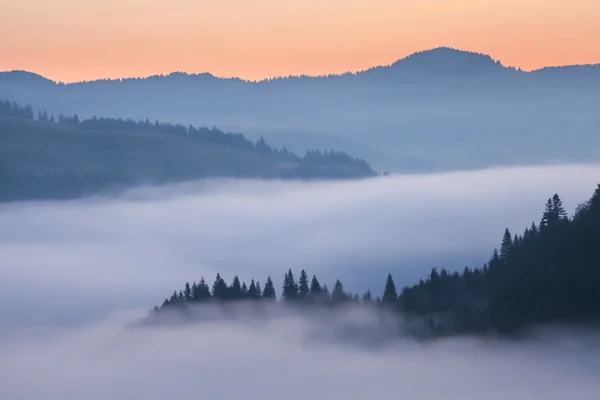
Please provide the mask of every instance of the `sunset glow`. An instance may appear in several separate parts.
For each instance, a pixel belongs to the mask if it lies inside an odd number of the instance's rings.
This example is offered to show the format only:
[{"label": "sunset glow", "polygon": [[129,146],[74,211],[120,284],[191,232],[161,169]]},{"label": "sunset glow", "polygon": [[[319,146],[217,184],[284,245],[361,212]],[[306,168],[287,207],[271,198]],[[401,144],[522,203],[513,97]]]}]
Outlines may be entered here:
[{"label": "sunset glow", "polygon": [[190,0],[108,0],[97,2],[74,0],[4,0],[0,6],[0,70],[20,69],[36,72],[53,79],[66,82],[92,79],[150,75],[175,71],[210,72],[219,76],[237,76],[252,80],[292,74],[321,74],[360,70],[376,65],[387,64],[416,51],[441,46],[445,46],[486,53],[508,65],[528,70],[544,66],[600,62],[600,2],[596,0],[558,0],[550,2],[539,0],[268,0],[221,0],[217,2]]}]

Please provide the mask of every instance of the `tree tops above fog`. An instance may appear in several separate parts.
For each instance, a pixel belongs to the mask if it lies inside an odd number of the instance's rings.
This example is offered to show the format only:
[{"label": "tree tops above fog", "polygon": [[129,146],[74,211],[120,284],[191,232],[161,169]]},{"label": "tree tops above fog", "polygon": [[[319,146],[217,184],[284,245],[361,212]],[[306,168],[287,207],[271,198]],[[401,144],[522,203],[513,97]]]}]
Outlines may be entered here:
[{"label": "tree tops above fog", "polygon": [[[324,305],[334,306],[346,303],[362,304],[394,310],[411,320],[418,320],[438,334],[485,332],[491,330],[506,333],[515,332],[525,327],[553,322],[588,323],[600,321],[600,184],[592,197],[578,207],[572,218],[568,216],[560,198],[557,194],[548,199],[539,224],[533,223],[520,234],[513,234],[505,229],[499,248],[494,249],[488,262],[479,268],[465,268],[459,272],[433,268],[427,276],[414,285],[404,287],[399,295],[392,274],[387,275],[382,295],[374,298],[369,290],[362,296],[347,292],[339,278],[335,283],[332,292],[313,275],[311,280],[303,269],[297,281],[291,269],[285,274],[281,289],[280,302],[288,304]],[[182,291],[176,291],[152,312],[159,313],[168,308],[180,309],[194,303],[249,300],[254,301],[277,301],[272,279],[268,277],[262,290],[260,284],[253,279],[248,286],[235,277],[229,285],[218,275],[210,288],[202,277],[199,283],[186,284]]]}]

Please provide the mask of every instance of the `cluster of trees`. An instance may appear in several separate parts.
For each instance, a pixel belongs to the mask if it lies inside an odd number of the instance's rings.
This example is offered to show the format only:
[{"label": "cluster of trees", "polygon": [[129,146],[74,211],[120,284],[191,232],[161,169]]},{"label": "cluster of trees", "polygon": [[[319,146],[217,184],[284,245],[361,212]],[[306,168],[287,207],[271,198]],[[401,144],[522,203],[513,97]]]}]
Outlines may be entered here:
[{"label": "cluster of trees", "polygon": [[[484,332],[491,330],[502,333],[513,333],[527,327],[555,322],[579,323],[588,324],[600,321],[600,184],[592,197],[578,207],[573,217],[569,217],[557,193],[548,200],[540,222],[527,227],[522,234],[513,234],[506,228],[499,248],[494,249],[490,260],[479,268],[464,268],[462,272],[432,269],[428,276],[415,285],[404,287],[399,295],[391,273],[387,278],[382,296],[374,299],[369,290],[361,297],[345,292],[341,281],[337,280],[331,293],[314,275],[310,283],[305,270],[301,272],[297,283],[290,269],[285,275],[280,299],[285,303],[338,304],[349,301],[379,306],[398,311],[407,317],[415,317],[439,334]],[[156,312],[174,305],[184,306],[190,302],[201,301],[259,299],[275,300],[275,292],[270,277],[261,293],[259,283],[252,281],[249,288],[236,277],[229,287],[218,275],[211,290],[202,279],[201,284],[186,285],[183,291],[173,293]],[[199,290],[203,296],[195,295]]]},{"label": "cluster of trees", "polygon": [[0,101],[0,116],[12,117],[16,118],[20,118],[32,120],[34,119],[34,114],[33,109],[31,105],[22,106],[15,102],[12,102],[8,100],[3,100],[5,101]]},{"label": "cluster of trees", "polygon": [[[301,271],[297,282],[291,269],[284,276],[280,297],[281,301],[287,304],[303,304],[334,305],[352,302],[396,307],[398,298],[395,284],[391,274],[388,275],[384,292],[382,297],[374,298],[369,290],[362,296],[345,291],[342,282],[338,279],[335,283],[331,293],[326,284],[322,284],[314,274],[310,280],[305,270]],[[249,285],[240,281],[239,277],[235,275],[229,286],[218,272],[212,285],[208,284],[203,277],[197,282],[190,283],[186,282],[182,290],[174,291],[170,297],[166,298],[160,307],[155,306],[154,313],[174,307],[184,307],[188,305],[209,302],[224,302],[249,300],[254,301],[277,301],[277,296],[275,287],[270,275],[262,287],[259,281],[252,279]]]}]

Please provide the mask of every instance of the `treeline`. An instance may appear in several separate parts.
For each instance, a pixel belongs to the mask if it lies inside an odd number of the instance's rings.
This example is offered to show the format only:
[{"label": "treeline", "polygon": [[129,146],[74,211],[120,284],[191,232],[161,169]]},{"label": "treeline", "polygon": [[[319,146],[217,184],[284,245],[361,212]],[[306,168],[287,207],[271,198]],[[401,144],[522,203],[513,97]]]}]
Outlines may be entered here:
[{"label": "treeline", "polygon": [[[381,297],[374,298],[369,290],[362,296],[345,292],[342,282],[338,279],[331,293],[314,275],[309,283],[305,270],[301,272],[297,283],[290,269],[285,275],[280,297],[283,303],[326,304],[333,305],[351,302],[379,306],[402,313],[406,319],[418,319],[438,334],[498,332],[513,333],[527,327],[557,322],[584,324],[592,324],[600,321],[600,184],[592,197],[578,207],[572,218],[568,216],[558,194],[548,199],[540,222],[531,224],[520,234],[513,235],[506,228],[500,247],[494,250],[489,261],[479,268],[464,268],[462,272],[432,269],[428,276],[417,284],[405,287],[398,295],[392,275],[388,275]],[[244,300],[276,300],[272,279],[268,278],[262,291],[258,282],[252,281],[248,287],[235,276],[230,286],[218,275],[211,288],[203,279],[197,284],[186,284],[184,290],[172,294],[154,313],[173,306],[183,307],[194,302]]]},{"label": "treeline", "polygon": [[254,143],[240,133],[226,133],[216,128],[203,128],[156,122],[94,117],[82,121],[78,116],[50,115],[41,110],[35,118],[33,108],[8,101],[0,101],[0,201],[49,198],[58,199],[78,197],[142,184],[157,184],[213,177],[283,179],[350,179],[371,177],[377,175],[366,161],[339,151],[309,151],[301,157],[285,148],[279,149],[269,146],[262,137]]},{"label": "treeline", "polygon": [[[59,114],[56,120],[52,113],[49,117],[46,111],[38,111],[37,121],[58,123],[62,125],[78,127],[94,130],[111,131],[135,130],[173,135],[256,152],[264,156],[268,156],[284,161],[296,161],[307,165],[318,166],[340,164],[358,165],[373,172],[368,164],[364,159],[353,157],[345,152],[332,150],[309,150],[301,157],[283,147],[282,149],[277,149],[268,145],[262,136],[257,142],[250,141],[242,133],[226,133],[214,127],[213,128],[186,126],[179,124],[162,123],[157,121],[152,123],[149,119],[137,122],[131,119],[99,118],[94,116],[90,119],[80,121],[78,115],[68,116]],[[5,99],[0,105],[0,116],[6,116],[34,120],[34,112],[31,105],[23,106]]]},{"label": "treeline", "polygon": [[[166,298],[160,307],[155,306],[154,313],[175,306],[183,307],[193,304],[211,302],[225,302],[249,300],[254,301],[277,301],[276,289],[270,275],[266,280],[263,287],[258,280],[251,279],[249,286],[235,275],[229,285],[218,272],[214,281],[210,286],[202,276],[199,282],[186,283],[182,290],[174,291],[170,297]],[[395,284],[391,275],[388,276],[383,297],[374,298],[369,290],[360,297],[345,290],[342,282],[337,279],[331,293],[326,284],[322,284],[314,274],[310,280],[305,270],[301,271],[297,282],[291,269],[285,274],[279,300],[288,304],[306,304],[333,305],[351,301],[353,302],[392,306],[396,305],[398,297]]]}]

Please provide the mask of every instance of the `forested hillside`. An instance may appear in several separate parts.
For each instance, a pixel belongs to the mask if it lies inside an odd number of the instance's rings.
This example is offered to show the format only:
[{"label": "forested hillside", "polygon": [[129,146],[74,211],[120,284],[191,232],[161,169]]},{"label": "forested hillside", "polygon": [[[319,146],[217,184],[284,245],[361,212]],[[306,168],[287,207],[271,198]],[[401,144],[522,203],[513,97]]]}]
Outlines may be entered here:
[{"label": "forested hillside", "polygon": [[161,123],[96,117],[80,121],[77,115],[70,117],[49,115],[45,112],[35,113],[31,105],[23,106],[7,101],[0,101],[0,200],[51,198],[72,198],[113,188],[121,188],[143,183],[162,183],[210,177],[294,179],[345,179],[369,177],[377,175],[365,161],[337,151],[309,151],[301,157],[285,149],[273,149],[262,138],[255,143],[239,133],[226,133],[215,128],[211,129]]},{"label": "forested hillside", "polygon": [[94,115],[140,119],[150,118],[175,123],[215,126],[232,131],[240,131],[257,141],[261,134],[272,145],[300,153],[313,148],[336,148],[366,159],[379,170],[425,171],[471,169],[501,165],[599,161],[600,132],[600,64],[549,68],[528,72],[505,66],[488,55],[445,48],[438,48],[409,55],[391,64],[372,68],[361,72],[337,75],[281,77],[254,82],[236,78],[219,78],[208,73],[190,74],[179,72],[142,78],[132,78],[63,84],[23,71],[0,73],[0,97],[33,104],[52,112],[90,118]]},{"label": "forested hillside", "polygon": [[[578,207],[575,215],[569,218],[557,193],[548,200],[540,222],[527,227],[522,234],[513,235],[506,229],[499,249],[494,249],[490,260],[479,268],[454,271],[432,269],[428,276],[415,285],[406,287],[398,293],[392,275],[388,275],[386,283],[382,283],[383,293],[375,298],[370,291],[361,296],[346,292],[340,279],[336,281],[331,292],[316,276],[309,277],[305,270],[301,270],[298,282],[290,269],[285,275],[281,292],[281,302],[309,307],[333,307],[350,302],[395,311],[404,316],[404,321],[413,325],[415,320],[435,334],[500,332],[504,334],[515,333],[528,327],[557,322],[589,325],[600,322],[600,184],[591,199]],[[175,292],[150,314],[150,321],[167,310],[190,311],[189,306],[208,302],[225,303],[242,300],[257,301],[276,301],[276,289],[270,276],[262,287],[258,281],[252,280],[248,286],[236,276],[229,286],[218,273],[211,287],[203,278],[197,283],[186,283],[183,290]]]}]

